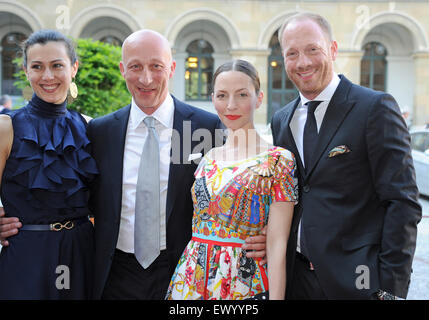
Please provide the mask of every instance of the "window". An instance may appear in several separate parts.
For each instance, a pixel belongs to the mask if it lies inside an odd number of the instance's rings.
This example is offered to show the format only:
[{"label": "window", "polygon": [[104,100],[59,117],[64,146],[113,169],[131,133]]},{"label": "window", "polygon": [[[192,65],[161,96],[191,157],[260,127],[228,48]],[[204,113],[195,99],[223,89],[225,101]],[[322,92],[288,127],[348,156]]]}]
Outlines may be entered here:
[{"label": "window", "polygon": [[386,59],[387,51],[385,47],[381,43],[375,42],[371,42],[366,44],[364,48],[365,52],[361,62],[361,85],[375,90],[384,91],[386,90],[386,77],[387,63]]},{"label": "window", "polygon": [[188,58],[186,59],[185,80],[185,96],[186,100],[210,100],[211,91],[212,91],[211,85],[212,81],[214,65],[214,60],[212,56],[213,49],[210,43],[202,39],[195,40],[189,44],[186,50],[188,54]]},{"label": "window", "polygon": [[109,44],[116,46],[122,46],[122,41],[116,37],[114,36],[105,36],[100,39],[100,43],[101,42]]},{"label": "window", "polygon": [[18,72],[20,67],[13,63],[13,61],[17,56],[17,55],[20,50],[20,44],[27,38],[24,34],[12,32],[8,34],[3,38],[1,42],[2,52],[2,83],[1,81],[2,89],[2,94],[15,95],[21,95],[21,90],[17,89],[13,84],[16,80],[14,74]]}]

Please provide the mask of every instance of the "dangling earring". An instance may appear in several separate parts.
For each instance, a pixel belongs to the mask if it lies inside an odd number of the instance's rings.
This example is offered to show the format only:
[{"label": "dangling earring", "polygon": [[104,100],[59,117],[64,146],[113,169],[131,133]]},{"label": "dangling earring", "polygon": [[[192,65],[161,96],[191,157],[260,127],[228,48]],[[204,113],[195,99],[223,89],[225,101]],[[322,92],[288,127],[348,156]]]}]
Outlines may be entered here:
[{"label": "dangling earring", "polygon": [[76,84],[73,79],[71,83],[70,82],[69,92],[67,97],[67,101],[69,105],[70,104],[77,98],[78,94],[78,89]]},{"label": "dangling earring", "polygon": [[33,90],[31,86],[27,86],[22,90],[22,94],[23,98],[27,101],[30,101],[32,99],[33,91]]}]

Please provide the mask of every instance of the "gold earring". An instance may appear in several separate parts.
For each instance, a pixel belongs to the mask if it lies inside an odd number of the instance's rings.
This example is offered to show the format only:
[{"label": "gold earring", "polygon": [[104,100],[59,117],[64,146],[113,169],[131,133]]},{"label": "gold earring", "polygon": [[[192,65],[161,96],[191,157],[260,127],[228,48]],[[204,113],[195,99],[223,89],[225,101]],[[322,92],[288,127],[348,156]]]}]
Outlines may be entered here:
[{"label": "gold earring", "polygon": [[30,101],[32,99],[33,91],[33,90],[31,86],[27,86],[22,90],[22,94],[23,98],[27,101]]},{"label": "gold earring", "polygon": [[70,84],[69,91],[69,95],[68,93],[67,100],[68,104],[70,104],[77,98],[78,94],[78,89],[76,84],[73,79],[73,81]]}]

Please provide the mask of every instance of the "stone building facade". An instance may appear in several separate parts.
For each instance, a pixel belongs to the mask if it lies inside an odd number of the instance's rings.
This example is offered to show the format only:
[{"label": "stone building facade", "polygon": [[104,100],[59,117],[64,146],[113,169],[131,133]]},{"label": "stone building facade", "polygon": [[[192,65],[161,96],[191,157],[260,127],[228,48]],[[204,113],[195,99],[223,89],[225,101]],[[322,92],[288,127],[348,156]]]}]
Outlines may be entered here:
[{"label": "stone building facade", "polygon": [[365,1],[333,0],[329,1],[313,0],[292,1],[288,0],[182,0],[45,0],[41,1],[29,0],[0,0],[0,70],[1,94],[20,95],[13,87],[13,67],[10,62],[16,51],[17,43],[34,31],[44,28],[56,29],[74,38],[87,37],[120,45],[131,32],[144,28],[154,29],[166,36],[172,47],[177,66],[175,75],[170,84],[171,91],[178,98],[208,110],[214,111],[210,98],[210,83],[213,72],[220,64],[231,59],[242,58],[254,63],[260,73],[261,85],[266,97],[262,106],[256,113],[256,122],[261,126],[268,123],[274,111],[295,97],[296,91],[284,72],[281,54],[278,46],[277,31],[286,18],[297,12],[304,11],[320,13],[330,21],[339,47],[339,55],[336,62],[336,71],[345,75],[354,82],[391,93],[397,100],[402,110],[410,113],[414,124],[419,125],[429,121],[429,0],[404,1],[369,0]]}]

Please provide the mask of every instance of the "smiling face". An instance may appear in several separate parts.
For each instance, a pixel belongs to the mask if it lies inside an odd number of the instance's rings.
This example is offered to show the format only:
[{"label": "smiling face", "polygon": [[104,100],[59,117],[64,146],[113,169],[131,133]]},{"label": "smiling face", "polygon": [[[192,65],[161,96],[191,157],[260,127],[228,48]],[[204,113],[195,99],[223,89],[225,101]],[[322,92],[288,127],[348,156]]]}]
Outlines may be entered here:
[{"label": "smiling face", "polygon": [[286,27],[282,36],[283,53],[286,71],[288,76],[293,82],[301,93],[308,99],[312,100],[326,88],[334,76],[333,63],[335,61],[338,49],[336,41],[330,41],[319,25],[314,21],[310,19],[300,19],[290,22]]},{"label": "smiling face", "polygon": [[168,41],[159,34],[149,30],[143,30],[135,33],[128,37],[124,43],[122,53],[122,60],[120,63],[120,71],[126,82],[129,91],[133,97],[136,104],[147,114],[152,114],[162,103],[165,99],[168,93],[168,81],[173,76],[176,64],[172,59],[171,52]]},{"label": "smiling face", "polygon": [[24,70],[34,92],[39,98],[49,103],[60,104],[65,101],[70,84],[77,72],[78,68],[78,64],[77,60],[72,66],[65,44],[60,41],[51,41],[44,44],[34,44],[27,49],[27,62]]},{"label": "smiling face", "polygon": [[214,91],[212,95],[212,100],[216,110],[221,120],[227,128],[234,131],[240,129],[249,129],[254,128],[253,119],[254,111],[261,105],[263,97],[262,91],[257,93],[252,79],[245,73],[238,71],[226,71],[220,73],[217,77],[214,84]]}]

